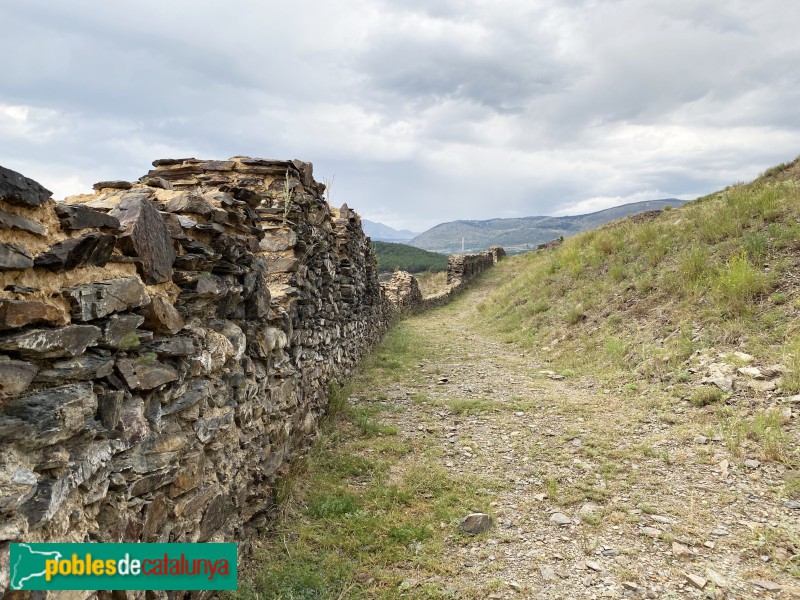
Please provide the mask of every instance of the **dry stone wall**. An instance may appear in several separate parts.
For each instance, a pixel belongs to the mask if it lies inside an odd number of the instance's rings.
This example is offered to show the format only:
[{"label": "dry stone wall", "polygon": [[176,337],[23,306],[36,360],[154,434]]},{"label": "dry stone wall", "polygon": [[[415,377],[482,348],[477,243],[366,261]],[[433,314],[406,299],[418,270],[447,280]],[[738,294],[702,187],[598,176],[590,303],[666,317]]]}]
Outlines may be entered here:
[{"label": "dry stone wall", "polygon": [[450,301],[454,295],[461,291],[473,278],[491,267],[506,255],[504,248],[497,246],[493,246],[487,251],[474,254],[458,254],[449,256],[447,274],[447,289],[431,296],[423,297],[416,279],[410,273],[402,271],[395,272],[390,280],[381,284],[388,300],[394,309],[399,312],[412,311],[422,311],[442,305]]},{"label": "dry stone wall", "polygon": [[[246,554],[246,540],[266,525],[273,503],[275,483],[292,457],[309,444],[327,407],[329,384],[345,378],[402,309],[441,304],[477,273],[491,266],[497,251],[451,258],[448,292],[424,301],[413,277],[397,274],[384,291],[378,282],[376,259],[357,215],[346,206],[331,208],[323,198],[324,186],[314,181],[311,163],[235,157],[225,161],[171,159],[154,161],[154,169],[137,182],[107,181],[96,184],[94,193],[54,202],[49,191],[33,180],[0,166],[0,565],[7,566],[8,544],[15,541],[237,541]],[[5,589],[8,570],[0,566],[0,589]]]},{"label": "dry stone wall", "polygon": [[160,160],[141,182],[101,181],[93,193],[56,203],[41,185],[10,170],[0,169],[0,552],[7,558],[8,543],[15,541],[242,541],[264,526],[273,500],[273,485],[287,461],[310,442],[326,406],[329,383],[347,376],[365,352],[382,336],[395,312],[378,284],[375,258],[358,216],[346,207],[332,208],[322,198],[324,187],[313,180],[312,164],[236,157],[226,161]]}]

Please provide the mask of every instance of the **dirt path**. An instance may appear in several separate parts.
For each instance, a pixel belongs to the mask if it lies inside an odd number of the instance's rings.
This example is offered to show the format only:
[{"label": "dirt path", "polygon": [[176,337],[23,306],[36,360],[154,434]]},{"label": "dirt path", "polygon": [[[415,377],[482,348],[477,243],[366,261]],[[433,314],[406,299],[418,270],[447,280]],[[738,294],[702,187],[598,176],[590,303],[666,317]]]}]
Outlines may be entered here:
[{"label": "dirt path", "polygon": [[[797,570],[800,507],[780,497],[782,465],[766,461],[743,463],[753,455],[747,440],[737,440],[723,430],[720,414],[629,385],[610,390],[572,373],[563,378],[546,373],[538,357],[479,332],[476,304],[496,285],[488,278],[449,306],[408,319],[405,324],[425,338],[433,349],[412,374],[374,393],[396,408],[381,416],[382,423],[397,428],[399,438],[410,441],[415,450],[391,467],[398,478],[411,466],[429,464],[445,468],[453,477],[484,477],[494,526],[488,533],[472,537],[456,532],[451,524],[441,523],[445,538],[441,558],[452,568],[433,583],[457,597],[496,598],[723,598],[800,597],[797,574],[789,575],[792,563]],[[408,592],[428,582],[413,571],[402,574]],[[744,455],[737,459],[730,452],[743,443]],[[375,402],[371,393],[354,403]]]}]

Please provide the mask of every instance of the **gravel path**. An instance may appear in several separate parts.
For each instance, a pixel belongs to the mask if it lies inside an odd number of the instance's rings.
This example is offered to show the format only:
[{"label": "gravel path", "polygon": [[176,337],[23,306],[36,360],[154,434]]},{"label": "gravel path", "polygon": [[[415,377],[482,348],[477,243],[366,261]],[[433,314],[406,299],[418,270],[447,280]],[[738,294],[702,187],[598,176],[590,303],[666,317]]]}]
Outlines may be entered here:
[{"label": "gravel path", "polygon": [[[639,392],[634,385],[609,390],[582,376],[562,377],[546,371],[539,357],[480,333],[474,325],[478,318],[476,306],[494,285],[486,279],[449,306],[408,319],[408,324],[423,331],[435,346],[435,358],[421,363],[415,375],[378,391],[396,408],[382,419],[418,448],[408,463],[434,461],[456,476],[480,475],[498,483],[490,489],[493,526],[488,534],[471,537],[454,532],[447,536],[443,559],[453,565],[452,574],[437,583],[460,597],[493,598],[800,598],[800,506],[781,495],[785,466],[758,458],[757,448],[744,439],[744,456],[733,457],[716,409],[695,407],[657,391]],[[785,425],[791,439],[798,440],[798,407]],[[408,573],[408,586],[414,589],[414,573]]]}]

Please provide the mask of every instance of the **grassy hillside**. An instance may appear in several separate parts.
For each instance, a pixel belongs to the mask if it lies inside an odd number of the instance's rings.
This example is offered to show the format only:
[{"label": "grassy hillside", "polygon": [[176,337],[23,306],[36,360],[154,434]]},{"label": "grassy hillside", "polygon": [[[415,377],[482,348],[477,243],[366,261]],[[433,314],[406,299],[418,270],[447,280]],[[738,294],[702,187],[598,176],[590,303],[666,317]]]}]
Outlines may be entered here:
[{"label": "grassy hillside", "polygon": [[588,214],[558,217],[544,216],[476,221],[456,221],[440,224],[416,237],[409,244],[432,251],[447,253],[460,252],[463,237],[466,251],[470,252],[484,250],[493,245],[503,246],[509,253],[525,252],[535,248],[539,245],[560,237],[568,237],[629,215],[646,211],[661,210],[668,206],[675,207],[682,205],[685,201],[672,199],[632,203]]},{"label": "grassy hillside", "polygon": [[650,219],[632,217],[566,240],[560,248],[513,257],[503,267],[510,279],[480,306],[489,326],[500,330],[506,338],[541,350],[557,368],[583,370],[590,363],[609,378],[630,378],[665,384],[678,396],[692,393],[696,352],[741,351],[754,355],[761,364],[781,363],[788,368],[778,392],[789,394],[800,392],[800,301],[798,297],[800,253],[800,161],[772,168],[752,184],[736,185]]},{"label": "grassy hillside", "polygon": [[390,272],[401,270],[416,273],[427,271],[436,272],[447,270],[448,256],[428,251],[403,244],[397,243],[374,241],[373,246],[377,258],[379,271]]}]

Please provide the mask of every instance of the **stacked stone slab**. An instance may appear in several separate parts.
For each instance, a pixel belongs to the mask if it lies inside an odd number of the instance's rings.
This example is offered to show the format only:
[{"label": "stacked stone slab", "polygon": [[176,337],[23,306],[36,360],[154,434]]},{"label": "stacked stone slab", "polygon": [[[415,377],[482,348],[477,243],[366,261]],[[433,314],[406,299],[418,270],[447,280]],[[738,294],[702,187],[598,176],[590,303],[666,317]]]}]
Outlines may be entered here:
[{"label": "stacked stone slab", "polygon": [[347,376],[359,359],[384,333],[394,312],[378,284],[375,256],[354,211],[327,206],[309,163],[235,157],[227,161],[159,160],[141,182],[100,182],[94,194],[55,203],[43,186],[12,171],[0,171],[0,554],[14,541],[242,541],[265,526],[273,502],[275,482],[286,462],[312,440],[320,417],[326,409],[329,384]]}]

